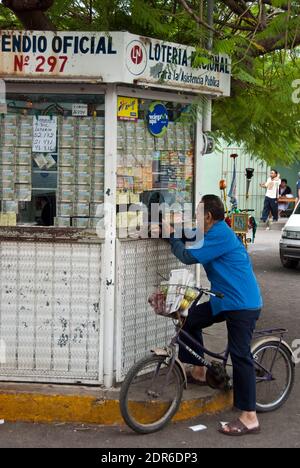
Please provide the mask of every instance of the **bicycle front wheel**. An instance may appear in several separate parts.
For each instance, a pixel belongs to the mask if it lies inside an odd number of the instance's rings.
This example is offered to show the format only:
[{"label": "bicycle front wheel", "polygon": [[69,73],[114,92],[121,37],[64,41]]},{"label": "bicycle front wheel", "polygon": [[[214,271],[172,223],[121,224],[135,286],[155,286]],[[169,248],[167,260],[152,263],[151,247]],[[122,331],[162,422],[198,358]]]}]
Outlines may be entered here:
[{"label": "bicycle front wheel", "polygon": [[264,413],[274,411],[280,408],[287,400],[293,388],[295,375],[295,370],[293,360],[289,349],[282,343],[270,340],[252,351],[254,356],[257,381],[257,412]]},{"label": "bicycle front wheel", "polygon": [[181,371],[176,362],[173,366],[167,361],[165,356],[160,356],[152,355],[141,360],[133,366],[127,375],[122,385],[120,395],[120,407],[121,413],[127,425],[136,432],[142,434],[146,434],[155,432],[161,429],[168,423],[178,410],[182,398],[184,383],[184,379]]}]

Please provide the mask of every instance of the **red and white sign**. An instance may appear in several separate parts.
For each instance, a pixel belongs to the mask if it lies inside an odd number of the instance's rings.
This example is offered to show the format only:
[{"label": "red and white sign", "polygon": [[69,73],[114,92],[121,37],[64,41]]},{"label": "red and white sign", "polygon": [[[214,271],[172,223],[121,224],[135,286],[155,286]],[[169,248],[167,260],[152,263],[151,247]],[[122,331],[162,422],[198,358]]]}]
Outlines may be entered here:
[{"label": "red and white sign", "polygon": [[126,63],[128,71],[132,74],[136,76],[142,75],[146,69],[147,63],[147,52],[146,48],[142,42],[137,40],[134,40],[127,45],[126,52]]},{"label": "red and white sign", "polygon": [[76,78],[107,83],[122,83],[127,84],[146,83],[160,86],[167,89],[191,91],[191,92],[223,96],[230,96],[231,66],[231,59],[226,55],[211,55],[211,63],[204,62],[197,67],[193,67],[194,48],[172,43],[137,36],[124,32],[103,33],[99,32],[72,32],[12,31],[0,31],[0,76],[6,79],[20,77],[33,78],[62,79]]}]

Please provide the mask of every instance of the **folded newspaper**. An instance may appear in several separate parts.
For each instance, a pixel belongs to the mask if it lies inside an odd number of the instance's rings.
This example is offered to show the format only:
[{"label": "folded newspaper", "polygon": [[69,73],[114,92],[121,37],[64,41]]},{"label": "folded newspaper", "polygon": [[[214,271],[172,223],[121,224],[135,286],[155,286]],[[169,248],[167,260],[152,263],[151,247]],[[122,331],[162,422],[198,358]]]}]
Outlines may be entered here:
[{"label": "folded newspaper", "polygon": [[181,304],[184,298],[187,287],[191,287],[195,286],[194,276],[188,269],[184,269],[171,270],[167,295],[166,300],[166,309],[170,314],[179,310]]}]

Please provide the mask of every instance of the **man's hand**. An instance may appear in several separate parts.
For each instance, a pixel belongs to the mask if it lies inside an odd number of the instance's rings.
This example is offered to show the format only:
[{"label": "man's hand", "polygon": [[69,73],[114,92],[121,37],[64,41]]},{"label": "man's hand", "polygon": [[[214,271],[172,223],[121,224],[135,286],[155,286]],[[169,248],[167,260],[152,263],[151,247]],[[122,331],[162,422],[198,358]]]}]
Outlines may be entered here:
[{"label": "man's hand", "polygon": [[174,233],[175,232],[174,227],[165,221],[163,221],[162,224],[162,234],[163,238],[170,238],[170,235]]}]

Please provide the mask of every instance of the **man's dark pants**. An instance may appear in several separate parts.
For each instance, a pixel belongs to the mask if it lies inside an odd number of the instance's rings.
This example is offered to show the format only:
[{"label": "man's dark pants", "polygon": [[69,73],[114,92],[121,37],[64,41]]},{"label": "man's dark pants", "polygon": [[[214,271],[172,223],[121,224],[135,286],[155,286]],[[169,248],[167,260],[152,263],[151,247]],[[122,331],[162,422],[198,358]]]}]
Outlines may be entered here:
[{"label": "man's dark pants", "polygon": [[[188,333],[196,340],[203,345],[203,339],[202,330],[211,326],[215,323],[227,322],[229,351],[231,356],[233,367],[234,406],[241,411],[256,411],[256,380],[255,369],[251,352],[251,344],[257,321],[260,315],[260,310],[242,310],[225,312],[215,316],[213,314],[210,302],[207,302],[191,308],[184,329]],[[186,350],[180,347],[179,354],[179,358],[183,362],[199,366],[199,362]],[[199,350],[195,349],[192,343],[189,343],[186,337],[180,338],[202,356],[204,354]]]},{"label": "man's dark pants", "polygon": [[277,199],[273,199],[268,197],[265,197],[264,207],[261,220],[265,222],[268,220],[270,212],[272,213],[273,219],[274,221],[278,221],[279,214],[278,209],[278,203]]}]

